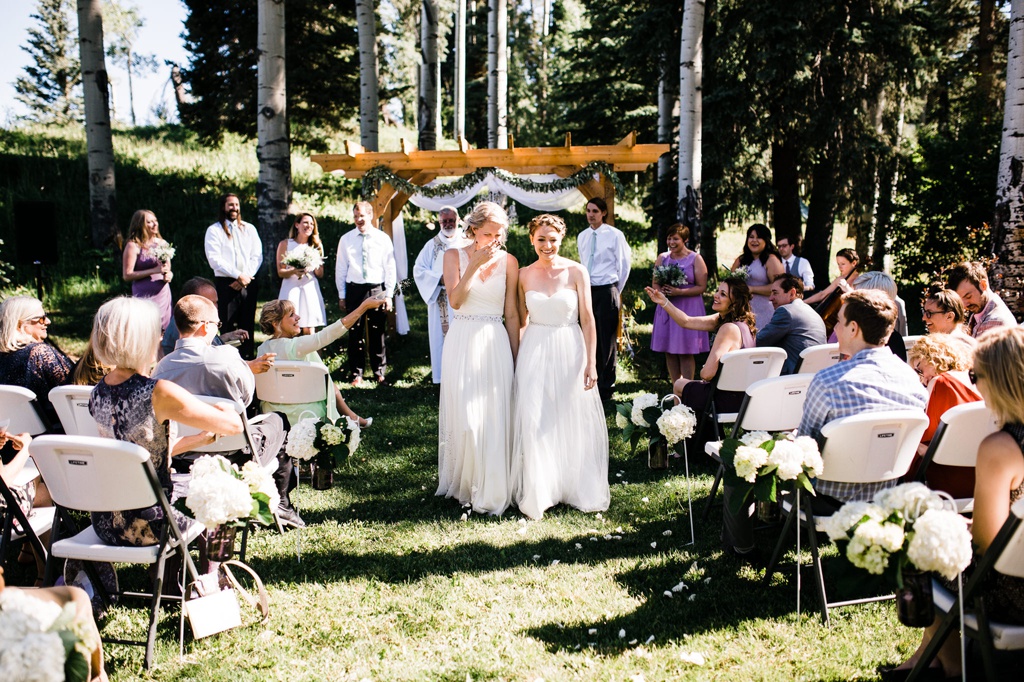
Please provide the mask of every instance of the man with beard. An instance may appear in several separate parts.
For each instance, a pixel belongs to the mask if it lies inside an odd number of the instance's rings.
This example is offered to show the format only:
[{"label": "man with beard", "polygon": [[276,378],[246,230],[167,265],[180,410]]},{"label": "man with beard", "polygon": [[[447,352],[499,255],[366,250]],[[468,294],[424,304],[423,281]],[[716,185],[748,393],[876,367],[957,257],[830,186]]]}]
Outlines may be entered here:
[{"label": "man with beard", "polygon": [[457,210],[450,205],[441,208],[438,215],[440,226],[439,234],[425,244],[415,261],[413,272],[418,291],[428,307],[428,328],[430,344],[431,370],[434,384],[440,383],[441,373],[441,361],[444,338],[448,328],[450,311],[447,302],[447,296],[443,281],[443,254],[449,248],[460,248],[465,242]]},{"label": "man with beard", "polygon": [[1012,313],[1002,299],[990,288],[987,274],[984,264],[980,262],[961,262],[949,269],[946,274],[947,288],[955,292],[961,299],[966,310],[971,313],[968,326],[969,333],[976,339],[990,329],[1001,326],[1015,326],[1017,322]]},{"label": "man with beard", "polygon": [[213,270],[218,297],[218,312],[226,331],[243,330],[247,333],[238,350],[244,359],[250,360],[254,359],[254,346],[255,316],[258,294],[258,282],[257,273],[263,261],[262,244],[255,226],[242,220],[240,213],[240,201],[237,195],[227,194],[221,199],[219,220],[208,227],[205,238],[205,252],[210,266]]}]

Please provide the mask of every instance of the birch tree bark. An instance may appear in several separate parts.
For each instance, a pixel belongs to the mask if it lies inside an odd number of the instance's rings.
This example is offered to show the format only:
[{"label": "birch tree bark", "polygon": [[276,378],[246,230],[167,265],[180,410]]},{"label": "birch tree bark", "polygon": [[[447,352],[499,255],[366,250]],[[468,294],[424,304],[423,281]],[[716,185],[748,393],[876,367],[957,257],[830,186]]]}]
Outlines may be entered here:
[{"label": "birch tree bark", "polygon": [[1024,280],[1024,51],[1024,0],[1012,0],[1011,5],[1004,114],[998,176],[995,218],[993,228],[993,251],[996,257],[990,275],[993,288],[999,292],[1012,311],[1019,316],[1021,312],[1020,298]]},{"label": "birch tree bark", "polygon": [[116,200],[115,169],[109,107],[109,84],[105,65],[101,0],[78,0],[77,7],[81,68],[83,86],[89,179],[91,239],[94,247],[101,248],[116,234]]},{"label": "birch tree bark", "polygon": [[[669,81],[670,73],[674,70],[667,54],[663,56],[665,68],[659,80],[658,95],[658,143],[670,143],[673,132],[673,110],[676,103],[671,96]],[[671,165],[669,155],[665,154],[658,162],[658,181],[662,182],[670,175]]]},{"label": "birch tree bark", "polygon": [[682,202],[686,197],[686,189],[691,186],[699,198],[701,182],[702,93],[704,0],[685,0],[680,45],[680,101],[678,199]]},{"label": "birch tree bark", "polygon": [[488,144],[489,148],[507,149],[507,41],[508,27],[507,0],[489,0],[488,25]]},{"label": "birch tree bark", "polygon": [[457,0],[456,19],[454,34],[455,64],[454,103],[454,119],[453,136],[457,142],[465,137],[465,105],[466,41],[466,0]]},{"label": "birch tree bark", "polygon": [[361,145],[368,151],[378,151],[378,126],[379,114],[378,87],[378,65],[375,30],[375,6],[373,0],[356,0],[356,13],[360,66],[360,129]]},{"label": "birch tree bark", "polygon": [[418,113],[419,132],[418,149],[423,150],[432,150],[436,149],[439,130],[437,121],[438,117],[439,62],[438,57],[438,9],[435,0],[422,0],[420,45],[421,49],[421,62],[419,83],[420,87]]},{"label": "birch tree bark", "polygon": [[[259,169],[256,189],[258,222],[257,228],[263,245],[265,263],[275,263],[276,246],[287,230],[289,207],[292,195],[289,134],[286,107],[285,0],[259,0],[258,8],[257,121],[257,154]],[[274,268],[267,268],[266,272],[271,273]]]}]

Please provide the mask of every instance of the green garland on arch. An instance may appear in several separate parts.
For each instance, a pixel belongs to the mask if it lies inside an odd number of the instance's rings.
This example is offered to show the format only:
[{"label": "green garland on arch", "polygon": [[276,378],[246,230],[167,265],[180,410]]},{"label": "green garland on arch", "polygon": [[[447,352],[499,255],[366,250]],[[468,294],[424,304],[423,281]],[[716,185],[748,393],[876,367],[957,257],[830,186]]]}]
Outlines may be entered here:
[{"label": "green garland on arch", "polygon": [[361,181],[361,194],[364,200],[372,199],[383,184],[388,184],[400,191],[411,196],[417,194],[431,198],[437,198],[461,192],[482,180],[491,173],[523,191],[551,193],[579,187],[592,179],[594,175],[600,173],[609,179],[618,194],[624,193],[624,189],[618,176],[607,162],[593,161],[572,175],[549,182],[538,182],[515,175],[499,168],[480,168],[451,182],[429,187],[416,185],[408,180],[397,175],[385,166],[379,165],[366,172]]}]

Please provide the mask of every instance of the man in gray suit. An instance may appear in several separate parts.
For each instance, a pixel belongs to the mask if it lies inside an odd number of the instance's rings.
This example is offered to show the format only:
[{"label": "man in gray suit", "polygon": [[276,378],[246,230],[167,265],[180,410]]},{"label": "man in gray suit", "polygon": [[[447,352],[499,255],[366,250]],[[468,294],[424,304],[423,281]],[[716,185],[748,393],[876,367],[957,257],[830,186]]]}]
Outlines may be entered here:
[{"label": "man in gray suit", "polygon": [[813,309],[803,302],[803,281],[795,274],[779,274],[771,284],[770,300],[775,308],[774,314],[768,325],[758,332],[756,339],[756,346],[770,346],[779,347],[786,351],[787,359],[783,367],[782,374],[791,374],[795,372],[800,362],[800,354],[805,348],[826,343],[826,330],[823,320]]}]

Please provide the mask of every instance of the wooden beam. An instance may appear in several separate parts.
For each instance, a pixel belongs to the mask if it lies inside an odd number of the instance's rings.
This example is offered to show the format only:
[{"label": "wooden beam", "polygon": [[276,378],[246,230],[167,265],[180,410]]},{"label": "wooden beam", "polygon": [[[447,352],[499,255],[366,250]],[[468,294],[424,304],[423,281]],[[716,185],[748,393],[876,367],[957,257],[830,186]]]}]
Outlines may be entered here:
[{"label": "wooden beam", "polygon": [[637,142],[637,131],[632,131],[624,137],[618,144],[618,146],[635,147]]},{"label": "wooden beam", "polygon": [[567,149],[571,149],[572,145],[571,138],[571,132],[566,132],[564,146]]},{"label": "wooden beam", "polygon": [[464,137],[460,136],[458,140],[459,150],[462,153],[466,153],[470,148],[468,141]]},{"label": "wooden beam", "polygon": [[514,137],[512,133],[508,133],[506,137],[507,137],[507,148],[510,152],[515,150]]},{"label": "wooden beam", "polygon": [[412,152],[417,150],[404,138],[401,138],[400,142],[402,153],[407,156]]},{"label": "wooden beam", "polygon": [[359,154],[365,153],[365,150],[360,144],[347,140],[345,142],[345,154],[353,157]]}]

